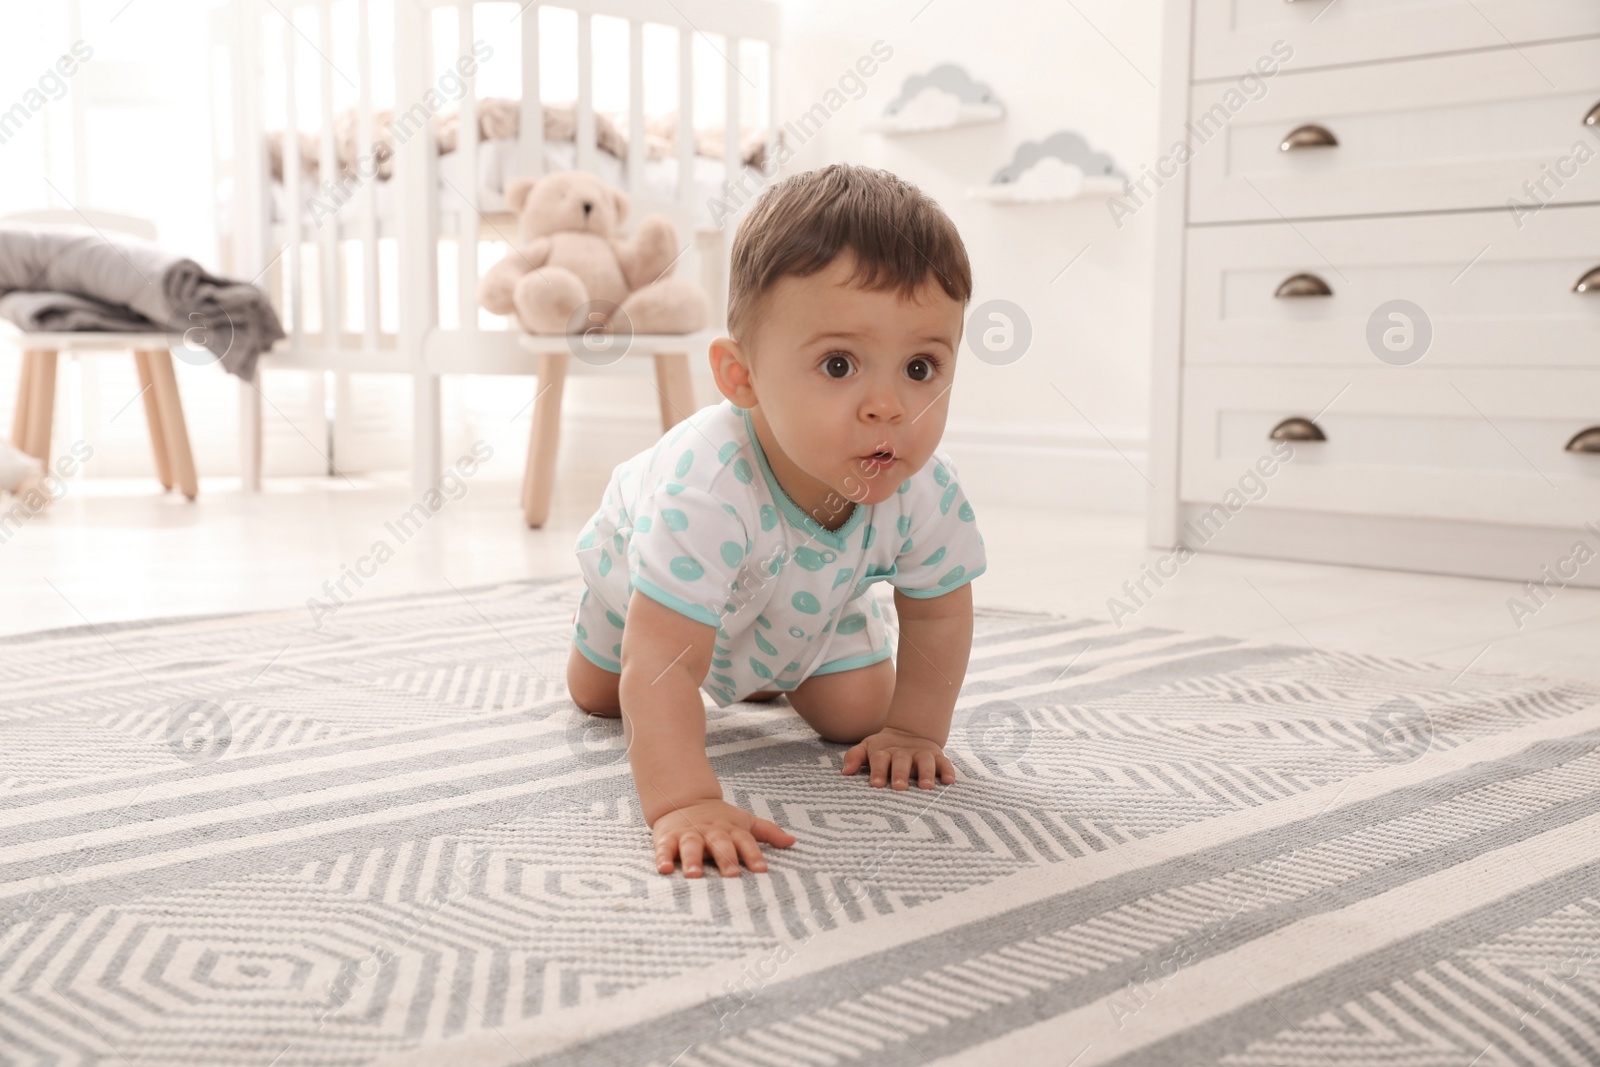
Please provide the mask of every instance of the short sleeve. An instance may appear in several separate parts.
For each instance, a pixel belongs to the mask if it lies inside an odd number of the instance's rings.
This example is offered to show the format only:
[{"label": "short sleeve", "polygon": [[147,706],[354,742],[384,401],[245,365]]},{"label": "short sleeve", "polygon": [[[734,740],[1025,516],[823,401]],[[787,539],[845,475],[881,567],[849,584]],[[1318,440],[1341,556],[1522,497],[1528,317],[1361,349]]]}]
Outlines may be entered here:
[{"label": "short sleeve", "polygon": [[750,544],[743,521],[734,506],[701,489],[667,483],[639,501],[627,552],[632,586],[656,601],[699,622],[718,627],[731,589]]},{"label": "short sleeve", "polygon": [[922,483],[911,497],[908,511],[902,517],[901,543],[891,584],[901,593],[914,598],[932,598],[954,590],[982,573],[986,567],[986,553],[973,511],[960,486],[953,465],[937,456],[930,460],[931,480],[915,479]]}]

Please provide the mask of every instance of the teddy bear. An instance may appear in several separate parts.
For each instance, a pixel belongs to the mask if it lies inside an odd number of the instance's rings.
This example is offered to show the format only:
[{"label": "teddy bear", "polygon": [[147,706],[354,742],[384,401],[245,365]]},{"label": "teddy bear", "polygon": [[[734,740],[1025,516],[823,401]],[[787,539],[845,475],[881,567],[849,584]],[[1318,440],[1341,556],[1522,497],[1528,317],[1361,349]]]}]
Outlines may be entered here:
[{"label": "teddy bear", "polygon": [[[669,274],[681,252],[671,219],[657,213],[642,218],[629,239],[617,235],[630,207],[626,193],[583,170],[554,171],[539,178],[517,178],[508,183],[505,197],[522,222],[522,242],[480,279],[479,294],[483,306],[495,314],[514,314],[526,332],[537,334],[561,334],[613,329],[618,309],[626,315],[626,331],[635,334],[677,334],[698,331],[709,322],[709,303],[700,286]],[[572,321],[581,307],[583,322]]]}]

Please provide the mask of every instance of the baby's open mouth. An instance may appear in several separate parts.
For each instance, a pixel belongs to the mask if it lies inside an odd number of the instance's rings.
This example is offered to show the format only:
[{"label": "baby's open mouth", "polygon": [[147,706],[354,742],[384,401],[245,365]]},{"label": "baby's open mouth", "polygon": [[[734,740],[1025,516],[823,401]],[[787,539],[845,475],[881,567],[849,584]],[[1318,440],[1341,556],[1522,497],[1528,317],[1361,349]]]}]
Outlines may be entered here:
[{"label": "baby's open mouth", "polygon": [[859,457],[863,464],[874,467],[883,468],[892,464],[896,458],[893,451],[889,449],[884,449]]}]

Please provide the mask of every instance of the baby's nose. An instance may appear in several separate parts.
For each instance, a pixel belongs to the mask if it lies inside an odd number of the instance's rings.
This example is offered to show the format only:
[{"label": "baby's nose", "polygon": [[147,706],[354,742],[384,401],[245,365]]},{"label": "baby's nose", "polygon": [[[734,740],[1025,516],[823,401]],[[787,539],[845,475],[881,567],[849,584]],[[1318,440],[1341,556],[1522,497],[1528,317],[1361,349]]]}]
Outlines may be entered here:
[{"label": "baby's nose", "polygon": [[886,421],[899,421],[902,414],[902,409],[896,397],[891,394],[868,400],[862,411],[866,419],[871,422]]}]

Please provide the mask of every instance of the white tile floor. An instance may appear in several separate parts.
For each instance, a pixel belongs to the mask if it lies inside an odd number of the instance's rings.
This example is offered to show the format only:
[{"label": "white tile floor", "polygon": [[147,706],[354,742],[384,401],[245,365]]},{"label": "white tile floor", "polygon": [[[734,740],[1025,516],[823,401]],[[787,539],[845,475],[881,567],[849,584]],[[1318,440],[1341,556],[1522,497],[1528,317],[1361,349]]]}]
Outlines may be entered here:
[{"label": "white tile floor", "polygon": [[[304,606],[384,537],[396,551],[353,595],[374,597],[526,577],[576,574],[572,545],[602,486],[572,482],[559,486],[548,527],[533,532],[522,525],[512,481],[476,481],[403,544],[385,527],[415,502],[407,485],[399,478],[275,480],[261,496],[243,496],[229,480],[206,481],[196,504],[152,492],[147,481],[87,481],[0,544],[0,634],[156,616]],[[1431,660],[1455,667],[1600,679],[1600,591],[1566,588],[1519,629],[1505,604],[1518,590],[1512,583],[1211,555],[1196,556],[1150,598],[1129,623]],[[1108,599],[1160,554],[1143,547],[1142,520],[1129,517],[990,507],[978,511],[991,558],[989,570],[974,586],[978,604],[1109,618]]]}]

